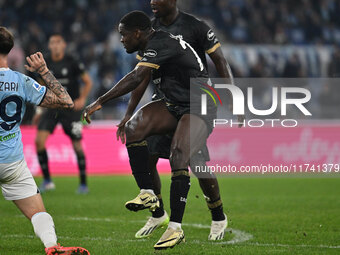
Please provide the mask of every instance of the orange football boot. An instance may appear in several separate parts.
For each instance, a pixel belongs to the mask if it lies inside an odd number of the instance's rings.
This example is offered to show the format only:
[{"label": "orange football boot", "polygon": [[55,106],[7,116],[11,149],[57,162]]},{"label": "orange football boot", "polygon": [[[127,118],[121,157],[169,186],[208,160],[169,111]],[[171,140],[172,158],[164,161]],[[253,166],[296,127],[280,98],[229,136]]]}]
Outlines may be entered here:
[{"label": "orange football boot", "polygon": [[81,247],[63,247],[58,244],[57,246],[53,246],[48,248],[45,248],[46,255],[56,255],[60,254],[67,255],[90,255],[89,251]]}]

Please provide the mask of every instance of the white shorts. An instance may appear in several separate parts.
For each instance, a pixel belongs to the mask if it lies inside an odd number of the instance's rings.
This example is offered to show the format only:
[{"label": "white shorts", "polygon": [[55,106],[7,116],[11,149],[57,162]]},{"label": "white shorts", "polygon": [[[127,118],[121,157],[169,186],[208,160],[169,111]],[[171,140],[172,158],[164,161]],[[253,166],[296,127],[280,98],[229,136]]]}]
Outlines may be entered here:
[{"label": "white shorts", "polygon": [[39,192],[36,184],[32,175],[27,166],[25,159],[12,163],[8,164],[0,164],[0,186],[2,190],[3,195],[6,200],[18,200],[30,197],[35,195]]}]

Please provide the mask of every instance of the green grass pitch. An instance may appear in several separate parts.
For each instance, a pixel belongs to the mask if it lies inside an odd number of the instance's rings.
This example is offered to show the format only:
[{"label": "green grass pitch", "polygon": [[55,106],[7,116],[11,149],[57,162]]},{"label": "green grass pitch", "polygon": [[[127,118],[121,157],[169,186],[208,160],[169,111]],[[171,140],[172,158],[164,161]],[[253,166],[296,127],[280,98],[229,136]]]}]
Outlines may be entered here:
[{"label": "green grass pitch", "polygon": [[[124,203],[137,195],[138,191],[133,178],[129,176],[89,177],[90,195],[75,195],[78,182],[76,177],[55,178],[56,190],[43,195],[45,205],[54,219],[60,243],[64,246],[85,246],[93,255],[132,254],[241,254],[340,254],[340,178],[290,177],[238,177],[220,178],[219,180],[225,211],[228,215],[230,228],[223,242],[212,243],[207,240],[211,218],[198,184],[197,179],[193,178],[184,220],[183,228],[186,236],[186,242],[172,249],[164,251],[154,251],[153,246],[165,229],[157,230],[151,238],[143,240],[135,240],[134,235],[149,215],[147,211],[133,213],[124,208]],[[29,255],[44,254],[43,246],[33,233],[32,226],[20,213],[13,204],[2,199],[0,203],[0,255]],[[169,211],[169,192],[170,176],[162,176],[162,187],[166,210]]]}]

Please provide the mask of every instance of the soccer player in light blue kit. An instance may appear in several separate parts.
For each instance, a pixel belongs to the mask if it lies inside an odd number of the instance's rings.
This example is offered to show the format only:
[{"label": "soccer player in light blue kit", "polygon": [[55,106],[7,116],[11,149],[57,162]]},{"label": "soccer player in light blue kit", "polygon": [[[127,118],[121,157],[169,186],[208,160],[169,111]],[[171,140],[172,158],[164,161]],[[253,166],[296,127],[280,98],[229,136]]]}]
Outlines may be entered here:
[{"label": "soccer player in light blue kit", "polygon": [[44,107],[53,108],[62,108],[69,109],[73,108],[74,104],[68,93],[48,69],[42,54],[39,52],[26,58],[28,63],[25,67],[29,71],[39,73],[47,86],[42,86],[29,77],[18,72],[13,71],[8,68],[7,60],[7,56],[14,44],[13,35],[4,27],[0,27],[0,185],[4,198],[13,202],[32,223],[35,232],[44,244],[47,255],[60,254],[90,254],[86,249],[79,247],[62,247],[58,244],[52,217],[46,212],[43,202],[36,184],[27,166],[23,152],[23,145],[21,139],[20,125],[26,109],[26,103],[30,103]]}]

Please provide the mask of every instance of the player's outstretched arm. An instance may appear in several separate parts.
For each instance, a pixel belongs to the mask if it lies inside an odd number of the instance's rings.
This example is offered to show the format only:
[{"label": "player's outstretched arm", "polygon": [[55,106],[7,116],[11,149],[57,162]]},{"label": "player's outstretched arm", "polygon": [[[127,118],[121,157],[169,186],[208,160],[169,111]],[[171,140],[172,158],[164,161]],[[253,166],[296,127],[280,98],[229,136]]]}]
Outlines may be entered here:
[{"label": "player's outstretched arm", "polygon": [[31,72],[36,72],[40,74],[46,85],[47,89],[45,96],[43,100],[40,105],[41,106],[51,108],[63,108],[70,109],[74,107],[74,103],[66,90],[48,69],[45,61],[41,52],[38,52],[26,58],[28,65],[24,65],[26,69]]},{"label": "player's outstretched arm", "polygon": [[90,116],[96,111],[101,109],[103,104],[107,102],[112,99],[117,98],[130,92],[139,86],[146,77],[150,77],[150,75],[152,68],[145,66],[136,66],[134,70],[133,70],[121,79],[116,85],[103,95],[101,96],[94,102],[85,108],[83,115],[83,120],[85,119],[87,123],[91,123]]},{"label": "player's outstretched arm", "polygon": [[135,110],[145,92],[150,80],[151,72],[142,82],[137,88],[132,91],[130,99],[128,105],[127,110],[124,117],[121,121],[117,126],[118,128],[116,133],[117,139],[117,140],[121,139],[122,143],[125,143],[125,125],[128,120],[132,117],[133,113]]},{"label": "player's outstretched arm", "polygon": [[[213,52],[209,54],[209,56],[214,63],[215,66],[218,73],[221,78],[230,78],[232,84],[234,84],[234,78],[232,72],[228,63],[226,60],[220,47]],[[238,115],[238,122],[242,123],[243,122],[245,118],[244,115]],[[232,102],[230,105],[230,109],[232,110]],[[239,123],[239,127],[241,127],[244,125],[240,124]],[[232,98],[231,96],[230,94],[230,98]]]}]

